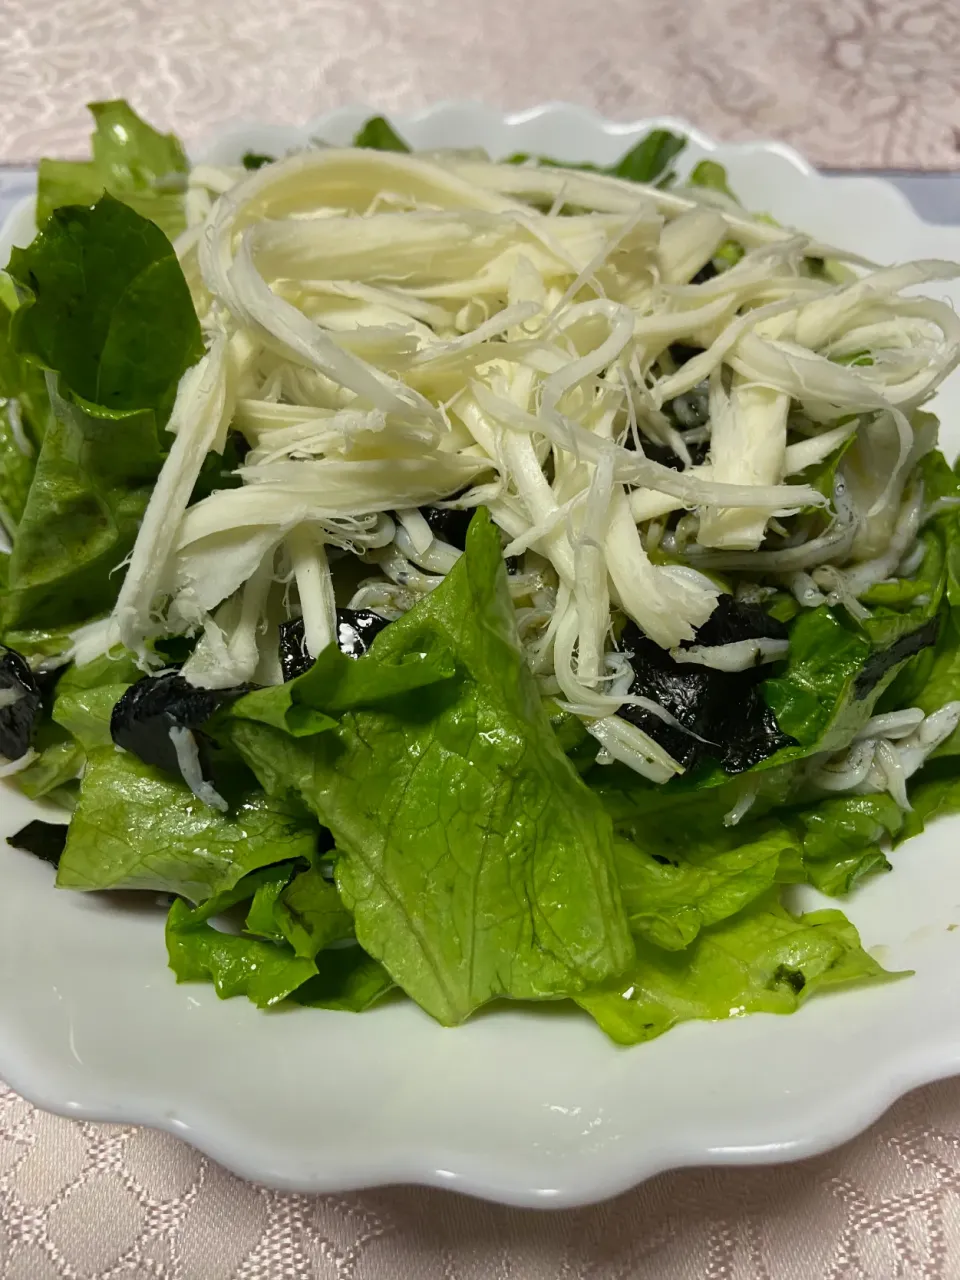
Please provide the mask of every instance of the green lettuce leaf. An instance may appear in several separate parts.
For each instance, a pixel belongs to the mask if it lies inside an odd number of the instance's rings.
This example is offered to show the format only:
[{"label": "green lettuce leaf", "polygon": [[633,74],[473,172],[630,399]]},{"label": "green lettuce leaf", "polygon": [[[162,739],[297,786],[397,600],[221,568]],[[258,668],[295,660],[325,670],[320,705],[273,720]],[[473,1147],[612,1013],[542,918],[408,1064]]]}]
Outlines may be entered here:
[{"label": "green lettuce leaf", "polygon": [[946,597],[952,609],[960,609],[960,458],[952,469],[941,452],[934,451],[921,461],[925,503],[932,504],[941,500],[950,505],[933,518],[932,524],[942,539],[945,547],[946,573]]},{"label": "green lettuce leaf", "polygon": [[256,886],[245,917],[244,930],[251,935],[278,943],[286,941],[276,915],[278,899],[297,871],[296,864],[282,863],[255,873],[240,882],[238,888],[256,879]]},{"label": "green lettuce leaf", "polygon": [[131,888],[173,892],[198,903],[233,887],[247,872],[275,863],[313,856],[317,838],[316,828],[295,801],[265,796],[244,768],[224,766],[217,776],[218,786],[232,808],[226,815],[199,802],[184,784],[112,746],[90,749],[79,798],[56,881],[60,887],[84,890]]},{"label": "green lettuce leaf", "polygon": [[587,162],[567,162],[523,152],[508,156],[506,163],[521,164],[534,160],[540,165],[603,173],[629,181],[667,186],[674,180],[673,162],[687,145],[686,137],[659,128],[650,132],[641,139],[615,163],[609,166],[600,166]]},{"label": "green lettuce leaf", "polygon": [[960,813],[960,760],[955,756],[932,760],[910,781],[909,796],[912,808],[905,815],[903,824],[896,841],[897,845],[923,832],[928,822],[937,818]]},{"label": "green lettuce leaf", "polygon": [[14,427],[13,415],[17,413],[15,403],[9,400],[0,406],[0,525],[11,537],[15,536],[17,528],[22,517],[35,467],[35,455],[31,449],[25,449]]},{"label": "green lettuce leaf", "polygon": [[847,894],[864,877],[877,871],[890,869],[890,865],[881,847],[881,842],[897,835],[903,824],[903,813],[892,797],[885,794],[829,797],[803,810],[795,810],[783,819],[799,832],[805,878],[820,891],[833,896]]},{"label": "green lettuce leaf", "polygon": [[[395,987],[390,977],[357,944],[321,948],[353,937],[350,918],[340,905],[335,888],[324,880],[322,888],[313,880],[314,868],[298,871],[299,863],[289,862],[256,870],[193,910],[183,901],[174,904],[168,916],[166,936],[169,962],[179,981],[211,981],[221,999],[244,994],[261,1008],[271,1006],[289,997],[308,1006],[359,1012],[370,1007]],[[243,933],[224,933],[208,922],[244,902],[249,902]]]},{"label": "green lettuce leaf", "polygon": [[52,719],[86,750],[111,746],[110,721],[114,706],[129,686],[141,677],[142,673],[132,655],[119,649],[114,654],[103,656],[82,667],[70,666],[58,681],[52,712]]},{"label": "green lettuce leaf", "polygon": [[655,129],[649,133],[620,158],[618,162],[608,170],[612,175],[629,181],[666,186],[674,177],[673,162],[687,145],[686,137],[661,129]]},{"label": "green lettuce leaf", "polygon": [[0,278],[0,406],[0,524],[11,538],[15,534],[25,506],[36,463],[37,453],[50,417],[50,407],[43,372],[16,354],[11,339],[12,313],[18,306],[12,281],[6,276]]},{"label": "green lettuce leaf", "polygon": [[[345,712],[374,708],[385,702],[452,679],[456,674],[456,664],[451,653],[439,644],[432,652],[402,654],[397,662],[360,663],[344,655],[337,646],[331,646],[319,656],[310,669],[290,682],[252,692],[229,709],[228,718],[254,721],[273,726],[298,738],[337,729],[337,717]],[[324,712],[316,710],[322,703]]]},{"label": "green lettuce leaf", "polygon": [[355,135],[352,146],[359,148],[408,153],[411,149],[397,133],[383,116],[374,116],[367,120]]},{"label": "green lettuce leaf", "polygon": [[680,838],[675,826],[673,840],[646,839],[643,845],[621,839],[614,845],[624,907],[634,936],[665,950],[680,950],[690,945],[702,929],[735,914],[775,885],[783,859],[796,860],[796,840],[786,829],[775,825],[768,830],[731,836],[722,826],[714,839],[703,840],[698,832]]},{"label": "green lettuce leaf", "polygon": [[270,942],[218,930],[181,900],[176,900],[170,910],[165,928],[169,964],[178,982],[211,981],[219,997],[225,999],[244,994],[260,1008],[270,1007],[287,998],[318,971],[312,960],[297,957],[289,947],[281,947]]},{"label": "green lettuce leaf", "polygon": [[1,614],[5,628],[58,628],[110,610],[122,579],[113,573],[130,552],[162,462],[153,415],[149,412],[112,416],[57,397],[57,420],[47,431],[9,561],[9,577]]},{"label": "green lettuce leaf", "polygon": [[[949,505],[928,524],[921,538],[926,550],[922,564],[914,578],[879,584],[871,594],[871,599],[884,593],[887,601],[897,594],[914,611],[939,606],[937,645],[920,653],[910,660],[889,688],[878,708],[883,711],[916,705],[929,714],[950,702],[960,699],[960,505]],[[932,453],[921,464],[926,502],[933,504],[941,500],[960,504],[960,481],[941,453]],[[935,757],[960,755],[960,730],[935,751]]]},{"label": "green lettuce leaf", "polygon": [[[16,650],[34,667],[45,660],[57,658],[65,654],[72,646],[72,623],[64,627],[13,629],[5,631],[2,636],[3,643]],[[0,613],[2,613],[3,596],[0,590]]]},{"label": "green lettuce leaf", "polygon": [[38,753],[37,758],[27,767],[14,776],[13,781],[20,791],[30,799],[37,800],[42,798],[66,800],[66,796],[60,794],[65,787],[72,803],[78,776],[85,759],[84,749],[74,739],[54,725],[46,723],[37,732],[34,746]]},{"label": "green lettuce leaf", "polygon": [[638,941],[636,964],[624,978],[577,997],[577,1003],[593,1016],[603,1030],[618,1043],[633,1044],[652,1039],[682,1021],[693,1019],[719,1019],[757,1012],[791,1014],[814,992],[839,985],[890,980],[891,976],[862,949],[856,929],[839,911],[826,910],[795,916],[778,904],[774,891],[724,923],[702,931],[692,945],[683,951],[667,951]]},{"label": "green lettuce leaf", "polygon": [[358,945],[325,950],[316,957],[317,974],[294,992],[292,998],[297,1003],[311,1007],[348,1012],[363,1012],[377,1004],[387,995],[396,990],[396,985],[385,969]]},{"label": "green lettuce leaf", "polygon": [[140,118],[125,101],[117,100],[88,104],[96,125],[91,139],[93,159],[81,162],[41,160],[38,173],[37,226],[44,226],[54,211],[64,206],[93,204],[106,192],[157,224],[172,241],[185,227],[183,192],[189,165],[180,143],[172,134],[160,134]]},{"label": "green lettuce leaf", "polygon": [[[355,662],[357,693],[332,705],[319,679],[311,689],[313,710],[338,722],[306,737],[246,717],[255,694],[235,703],[225,730],[269,793],[295,789],[336,839],[336,883],[346,907],[354,913],[357,940],[408,994],[443,1023],[456,1024],[485,1002],[500,996],[533,999],[569,994],[624,969],[633,947],[615,879],[610,821],[560,749],[517,642],[498,533],[485,514],[471,524],[466,553],[438,589],[376,638],[369,655]],[[396,691],[395,672],[421,660],[431,665],[432,681],[411,693]],[[456,676],[437,680],[437,666],[445,674],[450,653],[456,658]],[[384,684],[379,706],[373,703],[379,672]]]},{"label": "green lettuce leaf", "polygon": [[[947,703],[960,699],[960,610],[944,610],[936,649],[924,673],[926,677],[920,688],[902,701],[899,705],[916,705],[928,714],[936,711]],[[960,728],[934,752],[934,758],[949,756],[960,756]]]},{"label": "green lettuce leaf", "polygon": [[68,209],[56,213],[27,249],[13,249],[8,270],[25,297],[12,319],[11,336],[15,351],[45,368],[56,371],[75,395],[112,413],[152,409],[163,422],[170,410],[180,377],[204,353],[200,330],[187,285],[172,247],[154,225],[111,197],[105,195],[93,209]]},{"label": "green lettuce leaf", "polygon": [[873,634],[867,634],[836,611],[825,606],[803,612],[790,627],[790,656],[782,674],[763,683],[762,692],[782,731],[798,741],[797,747],[787,747],[757,767],[762,770],[816,753],[841,749],[873,714],[875,704],[903,666],[917,651],[932,644],[937,630],[926,617],[890,610],[890,616],[875,614],[864,626]]},{"label": "green lettuce leaf", "polygon": [[729,186],[727,171],[724,166],[715,161],[703,160],[696,165],[689,174],[687,182],[690,186],[708,188],[720,192],[734,200],[738,199]]},{"label": "green lettuce leaf", "polygon": [[251,171],[257,170],[267,165],[275,162],[276,157],[265,153],[249,152],[244,152],[241,162],[244,169]]},{"label": "green lettuce leaf", "polygon": [[246,917],[245,926],[247,932],[272,941],[289,943],[296,955],[311,959],[330,945],[354,938],[353,918],[346,910],[333,883],[325,878],[318,867],[312,866],[298,872],[293,868],[273,868],[274,874],[262,880],[257,889]]},{"label": "green lettuce leaf", "polygon": [[152,224],[107,196],[90,210],[57,211],[29,249],[13,251],[10,269],[24,293],[24,302],[13,316],[12,339],[20,355],[59,374],[60,389],[53,396],[54,419],[46,429],[9,562],[8,581],[2,611],[4,629],[61,627],[110,610],[122,578],[114,573],[130,551],[164,456],[158,431],[171,406],[180,376],[203,353],[199,326],[184,278],[171,246]]},{"label": "green lettuce leaf", "polygon": [[311,867],[299,873],[281,892],[274,907],[274,915],[282,937],[289,943],[297,956],[312,959],[332,944],[350,939],[354,936],[353,918],[343,905],[334,884],[326,879],[318,868]]}]

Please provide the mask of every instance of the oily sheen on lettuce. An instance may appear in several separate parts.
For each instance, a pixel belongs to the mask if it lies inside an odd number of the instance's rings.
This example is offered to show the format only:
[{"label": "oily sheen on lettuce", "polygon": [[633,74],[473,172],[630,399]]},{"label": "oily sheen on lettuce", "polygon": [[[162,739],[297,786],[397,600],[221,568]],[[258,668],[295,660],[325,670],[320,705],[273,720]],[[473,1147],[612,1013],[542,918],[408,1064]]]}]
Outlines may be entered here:
[{"label": "oily sheen on lettuce", "polygon": [[892,977],[861,948],[856,928],[837,910],[823,910],[795,917],[778,903],[775,893],[768,894],[732,918],[702,932],[692,945],[681,951],[666,951],[639,940],[635,968],[614,983],[576,998],[613,1040],[628,1045],[648,1040],[689,1019],[719,1019],[757,1012],[790,1014],[815,991],[846,984],[885,981]]},{"label": "oily sheen on lettuce", "polygon": [[183,190],[189,165],[181,144],[174,135],[159,133],[139,117],[125,101],[115,100],[88,104],[96,125],[91,140],[92,158],[88,161],[41,160],[38,173],[37,224],[43,227],[55,209],[65,206],[94,204],[105,191],[157,224],[171,240],[185,228]]},{"label": "oily sheen on lettuce", "polygon": [[[169,962],[179,982],[210,981],[221,998],[244,996],[263,1008],[290,998],[301,1004],[359,1013],[379,1001],[395,985],[383,969],[353,940],[351,918],[341,905],[336,890],[315,865],[291,862],[262,868],[245,876],[235,884],[194,909],[178,899],[168,914],[166,937]],[[210,923],[213,918],[246,903],[246,917],[241,931],[227,933]]]},{"label": "oily sheen on lettuce", "polygon": [[9,539],[14,536],[23,513],[35,467],[38,450],[49,419],[50,408],[42,371],[21,358],[13,349],[10,332],[13,311],[17,304],[11,280],[0,277],[0,526]]},{"label": "oily sheen on lettuce", "polygon": [[17,527],[1,608],[6,629],[62,626],[106,611],[115,599],[120,580],[114,573],[130,550],[164,457],[159,427],[166,421],[181,375],[203,353],[199,326],[185,281],[170,243],[151,222],[106,196],[92,209],[58,209],[30,247],[13,253],[9,269],[24,296],[11,324],[11,342],[23,361],[49,371],[53,417],[47,426]]},{"label": "oily sheen on lettuce", "polygon": [[177,893],[197,903],[233,887],[242,876],[260,867],[298,857],[311,858],[316,846],[317,829],[296,803],[282,797],[266,797],[243,767],[223,768],[217,782],[231,806],[228,814],[199,803],[185,784],[111,746],[90,749],[78,802],[59,869],[57,885],[74,889],[149,889]]},{"label": "oily sheen on lettuce", "polygon": [[[368,656],[354,662],[356,693],[326,700],[324,683],[257,693],[233,704],[225,731],[271,795],[295,790],[336,838],[336,886],[354,918],[357,939],[407,993],[441,1022],[453,1025],[493,998],[538,999],[570,995],[620,973],[632,960],[633,947],[616,880],[611,822],[561,751],[519,647],[497,530],[483,514],[471,524],[465,554],[437,590],[377,637]],[[396,692],[397,672],[425,662],[442,675],[413,692]],[[299,698],[298,735],[278,726]],[[304,732],[306,713],[317,716],[316,732]]]},{"label": "oily sheen on lettuce", "polygon": [[[650,785],[622,766],[594,769],[587,776],[612,818],[618,837],[618,866],[624,900],[634,931],[669,949],[666,930],[677,929],[675,946],[686,946],[700,928],[740,909],[773,885],[806,882],[832,897],[848,893],[863,877],[890,867],[880,845],[899,830],[902,814],[890,795],[820,797],[799,804],[793,796],[800,764],[791,764],[756,775],[756,792],[747,816],[734,825],[726,820],[742,794],[739,781],[691,792],[680,787]],[[654,912],[656,934],[638,925]]]}]

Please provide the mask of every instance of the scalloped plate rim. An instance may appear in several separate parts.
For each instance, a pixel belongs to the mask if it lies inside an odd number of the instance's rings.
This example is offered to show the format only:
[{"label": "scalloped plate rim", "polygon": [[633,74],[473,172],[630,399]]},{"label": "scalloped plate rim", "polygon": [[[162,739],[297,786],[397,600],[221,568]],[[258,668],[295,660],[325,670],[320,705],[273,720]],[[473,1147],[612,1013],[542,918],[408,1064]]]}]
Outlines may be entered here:
[{"label": "scalloped plate rim", "polygon": [[[906,1091],[960,1070],[960,1027],[918,1046],[911,1044],[879,1063],[869,1078],[848,1082],[820,1105],[818,1126],[776,1141],[711,1144],[681,1135],[656,1147],[635,1149],[598,1167],[587,1162],[578,1174],[573,1157],[551,1183],[517,1167],[513,1173],[489,1157],[460,1149],[455,1153],[427,1145],[406,1148],[390,1155],[354,1152],[337,1166],[336,1154],[317,1150],[311,1174],[292,1171],[290,1158],[265,1150],[268,1143],[187,1099],[166,1105],[137,1079],[119,1099],[87,1084],[85,1094],[70,1083],[66,1061],[47,1055],[18,1028],[16,1008],[0,997],[0,1069],[13,1088],[45,1109],[77,1119],[146,1124],[182,1137],[241,1175],[290,1189],[329,1192],[401,1181],[448,1188],[514,1205],[565,1207],[589,1203],[614,1195],[659,1172],[698,1164],[749,1165],[804,1158],[834,1147],[861,1132]],[[899,190],[873,175],[835,177],[820,174],[793,148],[778,142],[719,143],[681,119],[666,116],[628,122],[612,122],[586,108],[555,101],[508,114],[480,104],[447,101],[417,112],[392,115],[398,125],[415,127],[451,115],[472,115],[512,130],[566,116],[605,136],[628,139],[655,125],[684,131],[705,153],[719,151],[728,156],[777,157],[807,183],[846,183],[863,193],[874,192],[885,201],[884,215],[907,229],[960,251],[958,230],[925,224]],[[303,139],[370,110],[351,105],[313,119],[303,127],[238,120],[226,123],[191,153],[199,155],[219,141],[262,130]],[[670,1034],[693,1041],[704,1033],[688,1024]],[[649,1045],[625,1051],[610,1047],[610,1054],[643,1054]],[[24,868],[24,878],[37,880],[32,864]],[[0,858],[26,856],[0,849]],[[780,1021],[758,1014],[759,1022]]]}]

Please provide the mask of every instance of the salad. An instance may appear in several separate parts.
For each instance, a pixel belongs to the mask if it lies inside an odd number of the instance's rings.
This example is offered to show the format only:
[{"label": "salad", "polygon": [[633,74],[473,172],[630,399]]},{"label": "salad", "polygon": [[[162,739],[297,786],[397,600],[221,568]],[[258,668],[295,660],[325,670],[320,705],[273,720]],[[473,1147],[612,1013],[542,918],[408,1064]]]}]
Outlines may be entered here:
[{"label": "salad", "polygon": [[678,172],[685,139],[657,129],[609,168],[467,151],[413,153],[383,118],[368,121],[349,148],[316,143],[291,155],[191,166],[176,138],[155,132],[123,102],[97,103],[90,160],[40,163],[35,240],[12,253],[0,286],[0,513],[10,548],[0,559],[0,772],[28,797],[60,805],[64,821],[34,820],[8,840],[55,865],[59,888],[169,894],[165,944],[176,980],[211,982],[220,996],[358,1012],[403,994],[448,1026],[494,1000],[573,1001],[618,1043],[640,1043],[687,1019],[792,1011],[818,990],[890,979],[840,909],[790,910],[792,884],[842,898],[866,877],[890,871],[888,853],[937,814],[960,811],[960,474],[937,449],[938,420],[923,407],[960,359],[960,322],[949,305],[914,288],[960,275],[960,265],[934,260],[883,267],[743,209],[715,161]]}]

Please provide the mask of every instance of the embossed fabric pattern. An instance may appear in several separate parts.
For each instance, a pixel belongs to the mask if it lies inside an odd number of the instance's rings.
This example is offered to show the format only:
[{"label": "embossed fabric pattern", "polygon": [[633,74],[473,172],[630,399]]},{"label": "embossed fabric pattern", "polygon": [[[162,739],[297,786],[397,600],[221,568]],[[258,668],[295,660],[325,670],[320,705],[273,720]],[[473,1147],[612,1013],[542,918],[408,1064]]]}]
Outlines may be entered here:
[{"label": "embossed fabric pattern", "polygon": [[668,1173],[602,1206],[558,1213],[512,1210],[436,1191],[401,1188],[340,1195],[308,1196],[278,1193],[240,1181],[172,1137],[141,1128],[78,1123],[41,1113],[8,1090],[0,1090],[0,1274],[7,1280],[315,1280],[819,1280],[916,1280],[960,1277],[960,1080],[910,1094],[879,1124],[837,1152],[788,1167]]},{"label": "embossed fabric pattern", "polygon": [[409,109],[450,98],[472,98],[511,110],[562,97],[621,120],[666,113],[681,114],[719,138],[778,137],[794,144],[817,163],[845,167],[957,167],[960,163],[955,132],[960,124],[960,7],[952,0],[736,0],[473,0],[289,0],[270,6],[256,0],[4,0],[0,8],[0,158],[31,161],[44,152],[68,155],[82,150],[89,127],[83,103],[109,95],[128,97],[146,116],[192,140],[218,123],[239,117],[298,124],[343,103],[371,102],[383,109]]},{"label": "embossed fabric pattern", "polygon": [[[300,122],[341,103],[370,102],[385,110],[418,108],[438,99],[471,97],[510,109],[561,96],[622,120],[666,112],[683,115],[721,139],[781,136],[822,166],[960,168],[960,4],[955,0],[657,0],[418,0],[289,0],[271,6],[252,0],[3,0],[0,9],[0,162],[29,163],[42,154],[82,154],[89,125],[82,105],[89,99],[126,95],[150,119],[192,141],[232,118]],[[434,1191],[389,1189],[328,1197],[286,1194],[244,1183],[172,1137],[141,1128],[79,1123],[44,1114],[0,1085],[0,1280],[307,1280],[880,1280],[960,1277],[960,1083],[959,1079],[913,1093],[863,1136],[832,1154],[789,1167],[668,1173],[603,1206],[553,1214],[505,1209]]]}]

